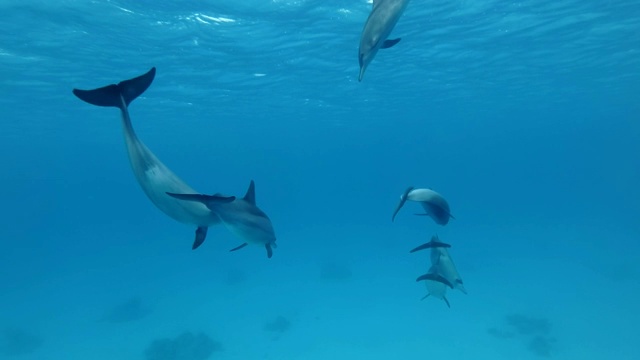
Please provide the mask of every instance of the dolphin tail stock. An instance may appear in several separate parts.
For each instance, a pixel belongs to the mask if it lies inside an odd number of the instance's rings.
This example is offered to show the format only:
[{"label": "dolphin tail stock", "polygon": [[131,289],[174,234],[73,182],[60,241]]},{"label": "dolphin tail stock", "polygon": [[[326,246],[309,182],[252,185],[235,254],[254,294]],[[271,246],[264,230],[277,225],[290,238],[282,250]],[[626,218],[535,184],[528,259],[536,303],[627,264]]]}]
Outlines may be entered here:
[{"label": "dolphin tail stock", "polygon": [[205,240],[207,235],[208,227],[204,226],[199,226],[196,230],[195,234],[195,238],[194,242],[192,246],[192,250],[194,250],[198,248]]},{"label": "dolphin tail stock", "polygon": [[209,204],[216,203],[228,203],[232,202],[237,198],[234,196],[212,195],[196,194],[180,194],[176,193],[166,192],[166,194],[172,197],[180,200],[200,202],[208,206]]},{"label": "dolphin tail stock", "polygon": [[416,281],[429,280],[439,282],[444,284],[453,289],[453,286],[450,281],[445,278],[441,275],[433,273],[428,273],[423,275],[422,275],[417,278]]},{"label": "dolphin tail stock", "polygon": [[385,40],[380,48],[383,49],[387,49],[392,47],[395,45],[399,42],[400,42],[401,38],[399,38],[395,39]]},{"label": "dolphin tail stock", "polygon": [[147,90],[153,81],[156,73],[156,68],[152,67],[147,73],[134,78],[122,81],[117,84],[113,84],[90,90],[73,89],[73,94],[80,99],[90,104],[105,107],[116,107],[122,110],[126,108],[131,102]]},{"label": "dolphin tail stock", "polygon": [[392,215],[392,222],[393,222],[397,214],[406,202],[408,195],[414,188],[415,187],[408,187],[405,191],[401,196],[400,201],[396,207]]}]

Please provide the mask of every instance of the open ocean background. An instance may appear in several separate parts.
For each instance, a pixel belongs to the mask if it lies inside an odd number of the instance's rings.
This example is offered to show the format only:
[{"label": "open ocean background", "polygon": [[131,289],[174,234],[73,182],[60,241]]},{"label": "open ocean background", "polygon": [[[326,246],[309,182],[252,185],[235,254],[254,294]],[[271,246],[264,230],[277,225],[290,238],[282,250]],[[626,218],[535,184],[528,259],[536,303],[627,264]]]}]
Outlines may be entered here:
[{"label": "open ocean background", "polygon": [[[640,358],[640,54],[640,2],[633,0],[556,1],[412,0],[392,33],[403,40],[391,49],[379,51],[359,84],[357,52],[360,34],[372,5],[365,0],[211,0],[207,1],[97,0],[0,0],[0,188],[0,359],[165,360],[520,359],[636,360]],[[174,221],[155,208],[137,185],[127,160],[118,109],[90,107],[71,94],[72,88],[91,89],[141,75],[155,65],[158,70],[154,84],[129,107],[133,125],[142,141],[179,176],[200,192],[243,195],[251,179],[256,181],[257,203],[272,219],[279,242],[271,260],[255,245],[230,254],[241,241],[221,226],[211,228],[204,246],[191,251],[194,228]],[[447,243],[469,293],[449,290],[450,309],[438,298],[421,299],[427,288],[414,280],[429,268],[428,252],[408,253],[436,233]],[[421,210],[416,203],[407,203],[393,223],[390,215],[407,186],[432,188],[446,197],[456,218],[444,227],[412,214]]]}]

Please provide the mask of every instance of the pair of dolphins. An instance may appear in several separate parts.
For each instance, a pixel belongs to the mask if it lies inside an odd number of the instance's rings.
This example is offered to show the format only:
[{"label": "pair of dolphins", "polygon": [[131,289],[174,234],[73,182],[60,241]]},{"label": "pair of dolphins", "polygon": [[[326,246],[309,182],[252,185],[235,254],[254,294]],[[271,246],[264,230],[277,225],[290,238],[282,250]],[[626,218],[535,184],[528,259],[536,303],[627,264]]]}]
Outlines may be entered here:
[{"label": "pair of dolphins", "polygon": [[276,247],[276,238],[272,224],[268,216],[256,206],[255,184],[252,180],[244,197],[226,196],[221,194],[207,195],[198,193],[183,181],[159,160],[138,138],[133,128],[128,109],[131,102],[146,91],[153,81],[156,73],[155,67],[144,74],[134,78],[92,90],[73,89],[73,94],[89,104],[105,107],[115,107],[120,109],[127,152],[134,175],[145,193],[155,206],[170,217],[180,222],[197,226],[192,249],[196,249],[205,241],[209,227],[221,223],[245,242],[230,251],[241,249],[248,244],[259,244],[265,248],[268,258],[272,257],[272,249]]},{"label": "pair of dolphins", "polygon": [[421,250],[430,249],[431,251],[430,257],[431,265],[427,273],[418,277],[415,281],[425,281],[428,293],[421,299],[423,300],[430,296],[442,299],[450,308],[450,304],[446,296],[447,288],[457,289],[466,294],[467,292],[464,287],[463,282],[448,251],[451,245],[441,242],[437,235],[434,235],[428,243],[423,244],[411,250],[411,253]]},{"label": "pair of dolphins", "polygon": [[386,49],[395,45],[401,40],[400,38],[392,39],[387,39],[410,1],[408,0],[373,0],[373,5],[372,10],[364,26],[361,36],[359,48],[359,61],[360,69],[358,81],[362,81],[366,69],[380,49]]}]

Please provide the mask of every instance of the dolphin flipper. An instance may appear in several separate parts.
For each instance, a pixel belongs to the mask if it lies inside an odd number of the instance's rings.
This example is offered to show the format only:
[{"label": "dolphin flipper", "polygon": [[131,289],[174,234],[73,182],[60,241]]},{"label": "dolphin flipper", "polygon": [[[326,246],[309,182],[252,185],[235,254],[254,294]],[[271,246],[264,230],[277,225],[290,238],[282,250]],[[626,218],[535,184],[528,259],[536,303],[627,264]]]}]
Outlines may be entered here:
[{"label": "dolphin flipper", "polygon": [[411,250],[410,253],[412,253],[421,250],[433,248],[449,248],[452,246],[449,244],[435,241],[431,241],[429,242],[421,245]]},{"label": "dolphin flipper", "polygon": [[401,197],[400,201],[392,215],[392,222],[394,221],[395,217],[399,211],[403,206],[405,203],[407,199],[408,194],[414,189],[414,187],[410,187],[408,188],[407,188]]},{"label": "dolphin flipper", "polygon": [[436,281],[444,284],[448,286],[453,289],[453,286],[449,280],[438,274],[431,273],[427,273],[427,274],[422,275],[416,279],[416,281],[427,280]]},{"label": "dolphin flipper", "polygon": [[401,39],[402,38],[396,38],[398,39],[385,40],[380,48],[382,49],[386,49],[391,47],[397,44]]},{"label": "dolphin flipper", "polygon": [[267,243],[266,245],[265,243],[265,247],[267,252],[267,257],[270,258],[272,257],[273,253],[272,249],[271,244]]},{"label": "dolphin flipper", "polygon": [[200,202],[208,206],[209,204],[214,203],[228,203],[232,202],[237,198],[234,196],[212,195],[194,194],[180,194],[167,192],[166,194],[177,199],[188,201],[195,201]]},{"label": "dolphin flipper", "polygon": [[421,302],[422,301],[429,297],[430,295],[431,294],[426,294],[425,296],[421,298]]},{"label": "dolphin flipper", "polygon": [[450,309],[450,304],[448,300],[444,295],[442,298],[445,302]]},{"label": "dolphin flipper", "polygon": [[195,234],[195,238],[194,242],[192,246],[192,250],[194,250],[200,246],[205,241],[208,229],[208,227],[204,226],[199,226],[196,230]]},{"label": "dolphin flipper", "polygon": [[73,89],[73,94],[83,101],[93,105],[107,107],[117,107],[122,109],[129,105],[132,101],[142,94],[151,84],[155,76],[156,68],[152,67],[148,72],[137,77],[114,84],[99,88],[90,90]]},{"label": "dolphin flipper", "polygon": [[236,251],[243,248],[249,244],[245,242],[245,243],[242,244],[236,247],[231,249],[230,252]]}]

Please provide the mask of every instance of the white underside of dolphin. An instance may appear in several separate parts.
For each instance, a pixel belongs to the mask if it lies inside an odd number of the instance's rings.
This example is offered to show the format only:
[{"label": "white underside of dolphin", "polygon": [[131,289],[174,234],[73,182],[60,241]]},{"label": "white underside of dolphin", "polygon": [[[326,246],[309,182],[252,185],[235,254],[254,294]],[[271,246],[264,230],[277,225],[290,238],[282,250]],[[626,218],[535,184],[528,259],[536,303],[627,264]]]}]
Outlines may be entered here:
[{"label": "white underside of dolphin", "polygon": [[463,284],[463,280],[459,274],[453,260],[450,255],[448,250],[451,246],[448,244],[441,242],[437,235],[434,235],[430,241],[415,248],[410,251],[412,253],[421,250],[430,249],[430,257],[431,267],[429,273],[436,273],[440,275],[446,280],[446,284],[453,288],[457,289],[466,294],[467,292]]},{"label": "white underside of dolphin", "polygon": [[[138,77],[96,89],[88,90],[73,89],[73,93],[82,100],[92,105],[119,108],[121,112],[122,122],[128,157],[135,177],[144,192],[155,206],[170,217],[180,222],[197,226],[195,238],[192,248],[195,249],[203,243],[206,237],[208,227],[222,222],[221,216],[242,218],[244,213],[231,210],[219,214],[201,202],[184,200],[168,195],[168,193],[185,194],[198,193],[183,181],[158,159],[138,138],[132,126],[128,108],[131,102],[143,93],[152,83],[157,69],[153,68],[146,73]],[[229,204],[236,201],[236,197],[218,196],[209,197],[209,203]]]}]

